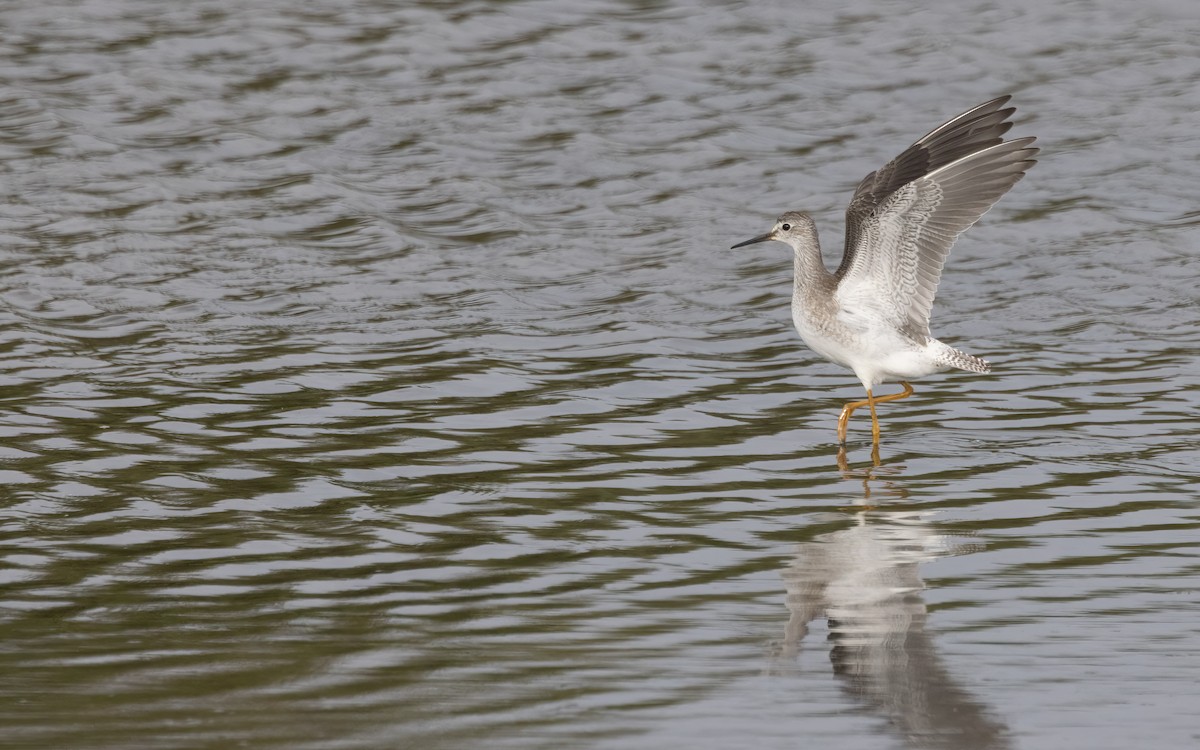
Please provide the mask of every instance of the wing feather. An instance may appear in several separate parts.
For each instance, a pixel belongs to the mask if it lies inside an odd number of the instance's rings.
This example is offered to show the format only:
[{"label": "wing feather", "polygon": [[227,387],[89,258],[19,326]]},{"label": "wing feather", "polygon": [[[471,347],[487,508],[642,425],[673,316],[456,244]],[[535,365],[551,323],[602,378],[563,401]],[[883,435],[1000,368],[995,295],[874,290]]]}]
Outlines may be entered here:
[{"label": "wing feather", "polygon": [[929,316],[945,259],[958,236],[972,225],[1035,164],[1034,137],[1002,141],[1013,123],[1007,121],[1016,109],[1004,106],[1011,98],[1006,95],[977,106],[929,132],[884,167],[867,175],[859,184],[847,209],[845,253],[836,274],[838,299],[849,306],[869,306],[875,315],[917,337],[929,337]]},{"label": "wing feather", "polygon": [[898,156],[878,171],[869,173],[858,185],[847,208],[846,217],[846,240],[843,260],[835,275],[841,277],[850,264],[861,225],[886,199],[902,186],[974,152],[1001,143],[1003,135],[1013,126],[1007,120],[1016,110],[1011,107],[1003,107],[1012,97],[1002,96],[984,103],[935,128],[906,149]]}]

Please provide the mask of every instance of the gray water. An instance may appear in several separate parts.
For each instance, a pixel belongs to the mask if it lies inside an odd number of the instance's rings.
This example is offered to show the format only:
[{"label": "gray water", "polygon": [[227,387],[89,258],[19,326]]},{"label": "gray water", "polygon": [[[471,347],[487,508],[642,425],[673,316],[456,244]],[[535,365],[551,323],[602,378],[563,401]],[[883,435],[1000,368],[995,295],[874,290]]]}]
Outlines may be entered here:
[{"label": "gray water", "polygon": [[[0,746],[52,748],[1186,748],[1200,744],[1200,315],[1198,309],[1200,18],[1192,3],[898,2],[348,2],[53,0],[0,6],[0,269],[0,551]],[[954,249],[934,312],[934,334],[993,363],[993,375],[946,374],[919,381],[914,398],[882,407],[881,465],[870,462],[869,419],[856,415],[844,466],[836,461],[835,417],[862,386],[803,347],[791,327],[789,250],[775,242],[729,251],[789,208],[813,212],[834,266],[845,202],[857,181],[942,120],[1003,92],[1019,107],[1013,136],[1038,135],[1042,161]]]}]

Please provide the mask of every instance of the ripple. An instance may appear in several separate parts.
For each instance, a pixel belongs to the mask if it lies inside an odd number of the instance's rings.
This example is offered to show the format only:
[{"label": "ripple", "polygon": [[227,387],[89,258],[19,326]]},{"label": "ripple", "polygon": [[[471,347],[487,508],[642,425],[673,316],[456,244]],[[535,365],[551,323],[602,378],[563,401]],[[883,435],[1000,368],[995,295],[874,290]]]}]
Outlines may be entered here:
[{"label": "ripple", "polygon": [[[1194,189],[1193,43],[1174,3],[1091,9],[1033,5],[941,8],[935,36],[925,11],[897,15],[872,0],[811,9],[801,23],[770,5],[384,4],[189,3],[153,15],[125,0],[80,6],[52,2],[3,9],[8,87],[0,98],[6,176],[0,210],[0,410],[5,649],[6,735],[22,746],[150,747],[244,744],[265,747],[565,747],[793,747],[799,737],[833,746],[1010,747],[1185,745],[1194,737],[1198,481]],[[956,246],[938,297],[937,332],[996,365],[988,378],[953,374],[920,382],[915,398],[883,408],[882,465],[872,466],[864,421],[854,421],[844,466],[832,441],[840,403],[861,394],[855,378],[805,349],[789,327],[789,258],[779,247],[726,250],[787,207],[814,211],[832,264],[844,200],[858,180],[943,115],[1007,89],[1018,93],[1023,126],[1047,143],[1043,163]]]}]

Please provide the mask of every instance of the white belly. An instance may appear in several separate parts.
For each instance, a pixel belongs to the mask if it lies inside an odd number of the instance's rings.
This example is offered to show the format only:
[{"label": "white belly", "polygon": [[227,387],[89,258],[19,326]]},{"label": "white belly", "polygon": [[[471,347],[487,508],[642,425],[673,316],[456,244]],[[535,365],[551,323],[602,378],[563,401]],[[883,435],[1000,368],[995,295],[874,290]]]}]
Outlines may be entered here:
[{"label": "white belly", "polygon": [[919,378],[948,369],[937,364],[930,345],[921,346],[891,329],[855,331],[845,326],[837,326],[834,332],[812,326],[809,320],[794,314],[794,323],[800,336],[809,347],[824,358],[853,370],[868,390],[881,383]]}]

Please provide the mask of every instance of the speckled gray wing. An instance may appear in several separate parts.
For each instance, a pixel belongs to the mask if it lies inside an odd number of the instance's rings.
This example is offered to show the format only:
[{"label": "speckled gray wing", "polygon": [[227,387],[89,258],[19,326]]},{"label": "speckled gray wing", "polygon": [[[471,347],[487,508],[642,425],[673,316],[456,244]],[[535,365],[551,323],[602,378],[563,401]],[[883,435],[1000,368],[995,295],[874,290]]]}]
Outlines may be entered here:
[{"label": "speckled gray wing", "polygon": [[932,130],[879,170],[868,174],[858,185],[846,210],[846,239],[843,260],[836,274],[840,278],[849,267],[862,225],[876,208],[895,192],[899,187],[969,154],[1002,142],[1002,137],[1013,125],[1006,120],[1016,111],[1013,107],[1002,108],[1012,97],[1002,96],[980,105],[956,117]]},{"label": "speckled gray wing", "polygon": [[970,227],[1037,162],[1032,158],[1039,149],[1031,147],[1034,137],[1003,142],[1001,137],[1012,125],[1005,121],[1015,109],[1002,107],[1009,97],[1001,97],[972,109],[930,132],[882,169],[867,176],[860,184],[847,210],[846,252],[836,274],[839,300],[870,307],[881,320],[916,337],[929,337],[929,317],[944,262],[957,236]]}]

